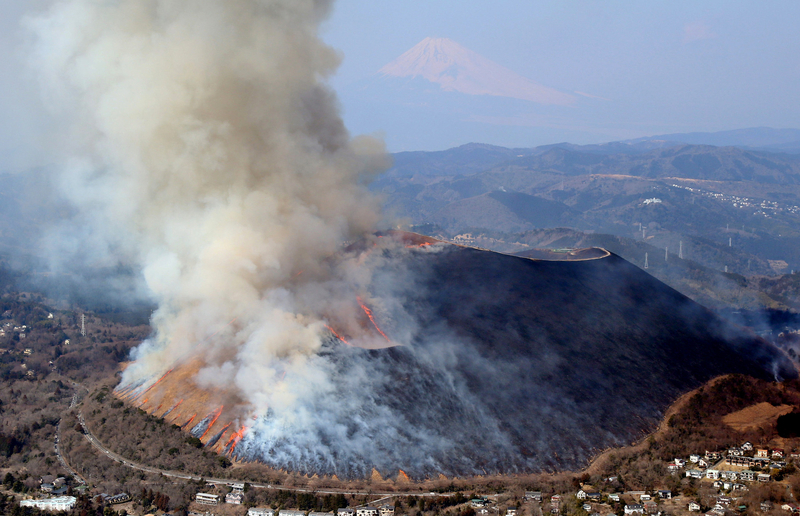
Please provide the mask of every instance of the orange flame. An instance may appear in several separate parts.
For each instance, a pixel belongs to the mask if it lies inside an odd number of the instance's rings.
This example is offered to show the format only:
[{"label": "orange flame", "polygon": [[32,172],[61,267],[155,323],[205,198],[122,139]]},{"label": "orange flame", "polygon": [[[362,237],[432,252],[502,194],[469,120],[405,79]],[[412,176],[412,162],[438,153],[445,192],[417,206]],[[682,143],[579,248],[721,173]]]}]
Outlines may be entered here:
[{"label": "orange flame", "polygon": [[244,436],[245,436],[247,428],[243,425],[238,431],[234,432],[226,443],[224,447],[227,450],[230,444],[229,454],[232,454],[234,449]]},{"label": "orange flame", "polygon": [[361,307],[378,332],[389,342],[391,342],[384,332],[379,328],[375,320],[371,310],[364,304],[360,296],[357,296],[358,303]]},{"label": "orange flame", "polygon": [[180,413],[177,412],[177,409],[181,404],[184,400],[180,399],[169,412],[170,417],[170,421],[175,421],[180,417]]},{"label": "orange flame", "polygon": [[206,429],[200,437],[200,440],[202,440],[210,430],[216,422],[217,420],[220,416],[224,407],[225,406],[221,406],[214,414],[214,416]]},{"label": "orange flame", "polygon": [[410,480],[407,474],[401,469],[399,469],[399,473],[398,475],[399,479],[405,480],[406,481],[410,481]]},{"label": "orange flame", "polygon": [[327,325],[324,326],[338,339],[346,344],[350,345],[350,343],[338,334],[331,326]]},{"label": "orange flame", "polygon": [[412,244],[404,246],[407,248],[414,248],[428,246],[432,245],[432,244],[428,242],[424,242],[419,244]]},{"label": "orange flame", "polygon": [[221,444],[221,437],[228,429],[231,425],[231,423],[227,423],[219,433],[220,437],[220,439],[215,444],[213,449],[217,451],[219,451]]},{"label": "orange flame", "polygon": [[196,415],[196,413],[193,415],[192,415],[190,419],[183,425],[182,424],[182,428],[184,428],[191,424],[194,419],[195,419]]}]

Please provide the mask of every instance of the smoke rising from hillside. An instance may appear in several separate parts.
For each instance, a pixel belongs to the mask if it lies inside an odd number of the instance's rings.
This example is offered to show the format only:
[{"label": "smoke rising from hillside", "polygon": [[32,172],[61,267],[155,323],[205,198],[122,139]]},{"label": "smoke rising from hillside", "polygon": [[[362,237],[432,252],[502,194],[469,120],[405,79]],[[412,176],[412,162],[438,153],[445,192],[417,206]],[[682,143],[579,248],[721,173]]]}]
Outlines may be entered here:
[{"label": "smoke rising from hillside", "polygon": [[[331,9],[330,2],[309,0],[62,0],[26,22],[31,36],[31,62],[39,73],[48,103],[70,124],[60,147],[67,150],[60,183],[79,213],[74,222],[81,253],[136,265],[157,308],[152,317],[154,335],[134,351],[135,362],[125,370],[118,394],[143,405],[143,394],[162,381],[178,392],[149,392],[163,397],[147,408],[158,415],[181,411],[186,429],[234,455],[301,472],[364,476],[375,467],[385,474],[401,468],[413,476],[538,470],[577,466],[603,447],[628,441],[654,425],[677,394],[719,373],[760,371],[704,329],[709,315],[694,309],[694,323],[677,308],[691,302],[649,283],[653,297],[633,305],[634,295],[650,277],[626,263],[612,261],[574,269],[408,238],[372,234],[381,219],[378,202],[365,189],[370,175],[386,165],[382,144],[367,138],[350,139],[337,112],[336,99],[324,82],[338,64],[338,55],[320,41],[316,31]],[[674,364],[694,343],[714,360]],[[210,428],[219,417],[232,424],[228,435]],[[646,324],[627,320],[634,311]]]},{"label": "smoke rising from hillside", "polygon": [[316,0],[229,0],[224,2],[184,0],[63,0],[25,22],[32,36],[31,59],[41,78],[46,99],[71,124],[62,146],[69,150],[61,180],[66,194],[81,211],[78,225],[89,229],[92,250],[134,262],[140,267],[150,295],[159,305],[151,319],[156,333],[135,351],[136,362],[124,372],[123,385],[158,377],[177,362],[191,357],[203,361],[195,381],[202,387],[225,389],[243,416],[271,410],[291,420],[298,398],[327,390],[326,365],[316,355],[326,334],[324,313],[334,314],[345,326],[358,315],[354,295],[370,274],[347,266],[336,268],[327,260],[346,242],[374,230],[381,217],[378,202],[364,188],[369,176],[386,165],[382,143],[365,137],[351,140],[338,113],[336,99],[324,81],[339,64],[339,56],[316,36],[319,25],[331,11],[331,2]]}]

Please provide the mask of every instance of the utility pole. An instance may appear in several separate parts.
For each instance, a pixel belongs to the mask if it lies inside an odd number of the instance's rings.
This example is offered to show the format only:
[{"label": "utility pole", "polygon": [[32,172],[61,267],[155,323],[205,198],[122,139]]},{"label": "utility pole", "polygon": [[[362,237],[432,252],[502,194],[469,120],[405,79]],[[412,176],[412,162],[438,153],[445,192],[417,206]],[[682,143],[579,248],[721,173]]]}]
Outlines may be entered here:
[{"label": "utility pole", "polygon": [[679,258],[682,259],[683,259],[682,246],[682,241],[679,241]]},{"label": "utility pole", "polygon": [[669,261],[668,260],[668,247],[669,246],[665,247],[665,262]]},{"label": "utility pole", "polygon": [[648,269],[648,254],[646,251],[645,256],[644,269]]},{"label": "utility pole", "polygon": [[729,247],[732,247],[732,237],[729,237]]},{"label": "utility pole", "polygon": [[85,326],[85,314],[81,314],[81,335],[85,337],[86,333]]}]

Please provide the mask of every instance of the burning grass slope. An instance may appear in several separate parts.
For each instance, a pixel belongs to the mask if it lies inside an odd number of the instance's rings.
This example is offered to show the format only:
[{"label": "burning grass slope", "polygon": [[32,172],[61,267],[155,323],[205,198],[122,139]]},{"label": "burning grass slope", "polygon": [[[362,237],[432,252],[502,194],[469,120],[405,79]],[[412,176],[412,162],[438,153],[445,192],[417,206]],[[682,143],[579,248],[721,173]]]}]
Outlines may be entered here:
[{"label": "burning grass slope", "polygon": [[[180,426],[214,450],[240,459],[260,461],[272,467],[310,474],[335,474],[341,478],[367,477],[375,468],[385,476],[395,476],[400,469],[413,477],[564,470],[581,468],[601,449],[630,443],[655,428],[667,407],[680,395],[721,374],[741,373],[767,379],[797,375],[780,351],[734,326],[617,256],[600,250],[580,252],[562,261],[527,259],[420,239],[415,248],[388,254],[381,272],[385,280],[373,285],[372,296],[388,296],[386,289],[405,281],[403,309],[413,316],[419,329],[410,345],[369,350],[350,347],[332,334],[319,354],[329,362],[335,393],[309,408],[320,417],[303,429],[305,441],[295,441],[292,436],[266,440],[258,435],[244,435],[245,422],[238,419],[235,400],[195,387],[191,378],[197,364],[184,363],[148,389],[121,391],[117,394]],[[369,311],[370,321],[392,336],[392,324],[383,325],[379,315]],[[338,439],[343,431],[348,442],[365,443],[360,447],[343,447]],[[342,400],[342,409],[331,405],[330,399]]]}]

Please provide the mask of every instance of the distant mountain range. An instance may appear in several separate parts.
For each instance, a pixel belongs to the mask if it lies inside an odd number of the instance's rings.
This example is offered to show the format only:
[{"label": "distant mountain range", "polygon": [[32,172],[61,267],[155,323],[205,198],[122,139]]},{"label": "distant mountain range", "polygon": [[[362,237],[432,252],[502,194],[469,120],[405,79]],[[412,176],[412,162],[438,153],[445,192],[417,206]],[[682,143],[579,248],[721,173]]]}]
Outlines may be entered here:
[{"label": "distant mountain range", "polygon": [[[531,148],[508,148],[486,144],[472,143],[441,151],[422,151],[393,153],[393,165],[385,175],[389,177],[434,177],[468,175],[502,165],[546,168],[571,175],[596,172],[638,175],[674,175],[699,179],[723,179],[718,173],[727,174],[727,180],[736,177],[747,180],[771,181],[766,177],[772,175],[774,182],[796,182],[797,166],[800,161],[797,156],[779,156],[792,153],[769,150],[781,145],[788,148],[789,144],[781,144],[780,136],[770,139],[765,136],[772,133],[789,137],[795,132],[800,137],[800,130],[791,129],[781,130],[754,128],[746,131],[753,133],[753,138],[736,137],[726,138],[727,133],[740,133],[736,130],[717,133],[690,133],[656,136],[634,140],[588,145],[578,145],[565,142]],[[731,143],[723,146],[707,143],[694,144],[681,140],[748,142],[748,146]],[[653,160],[661,162],[647,173],[640,167]],[[700,155],[714,155],[699,166],[696,160],[703,160]],[[755,142],[760,142],[763,148],[756,148]]]},{"label": "distant mountain range", "polygon": [[[674,252],[683,241],[685,254],[709,269],[746,275],[787,273],[800,267],[800,155],[752,150],[741,147],[684,144],[655,137],[634,141],[584,146],[565,143],[526,149],[470,144],[439,152],[407,152],[394,154],[394,166],[376,180],[372,187],[385,195],[391,211],[416,225],[431,224],[444,235],[464,233],[495,235],[504,242],[515,242],[514,237],[501,236],[548,228],[568,228],[621,236]],[[772,145],[793,138],[792,131],[755,130],[691,136],[698,139]]]},{"label": "distant mountain range", "polygon": [[721,146],[734,146],[747,149],[779,152],[800,153],[800,129],[777,129],[766,127],[757,127],[715,132],[699,132],[667,134],[625,141],[619,143],[634,145],[645,143],[653,143],[661,141],[666,145],[670,142],[677,142],[691,144]]}]

